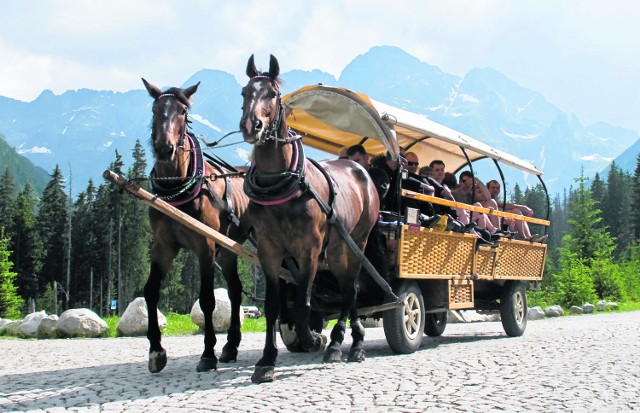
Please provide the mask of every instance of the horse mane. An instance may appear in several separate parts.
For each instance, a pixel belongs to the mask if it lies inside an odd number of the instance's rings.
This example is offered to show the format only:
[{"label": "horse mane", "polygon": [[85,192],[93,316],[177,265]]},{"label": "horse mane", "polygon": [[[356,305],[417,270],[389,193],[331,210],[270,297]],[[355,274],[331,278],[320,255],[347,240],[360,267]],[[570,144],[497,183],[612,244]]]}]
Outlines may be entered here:
[{"label": "horse mane", "polygon": [[177,87],[172,87],[161,93],[166,94],[171,94],[177,97],[179,101],[183,104],[190,110],[191,106],[189,99],[184,94],[182,89]]}]

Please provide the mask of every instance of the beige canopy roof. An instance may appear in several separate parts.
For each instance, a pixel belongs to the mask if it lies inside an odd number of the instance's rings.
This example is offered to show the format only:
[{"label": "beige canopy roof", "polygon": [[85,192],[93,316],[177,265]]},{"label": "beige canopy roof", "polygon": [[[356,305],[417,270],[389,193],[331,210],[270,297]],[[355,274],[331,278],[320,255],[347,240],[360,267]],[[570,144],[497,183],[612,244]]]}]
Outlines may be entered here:
[{"label": "beige canopy roof", "polygon": [[430,120],[424,116],[393,107],[369,98],[365,95],[345,89],[320,85],[304,87],[285,96],[283,100],[289,111],[287,125],[303,135],[303,142],[307,145],[336,155],[342,147],[362,144],[370,155],[384,154],[387,150],[396,155],[400,146],[417,154],[423,166],[433,160],[438,159],[445,161],[447,170],[456,171],[468,162],[461,148],[464,148],[471,161],[487,157],[529,173],[537,175],[543,175],[532,164],[483,143],[459,132]]}]

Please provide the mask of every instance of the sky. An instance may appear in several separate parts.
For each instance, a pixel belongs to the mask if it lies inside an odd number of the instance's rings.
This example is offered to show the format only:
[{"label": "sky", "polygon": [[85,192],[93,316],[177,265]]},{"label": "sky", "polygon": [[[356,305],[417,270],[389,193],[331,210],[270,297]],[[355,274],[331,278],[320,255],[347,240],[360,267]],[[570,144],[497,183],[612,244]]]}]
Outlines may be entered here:
[{"label": "sky", "polygon": [[254,53],[257,67],[268,68],[269,54],[277,56],[282,71],[319,69],[337,77],[351,61],[375,46],[396,46],[447,73],[463,76],[473,68],[494,68],[522,86],[538,92],[565,113],[574,114],[586,125],[601,121],[640,132],[640,23],[640,2],[627,0],[606,1],[594,0],[412,0],[395,2],[374,0],[237,0],[231,1],[177,0],[2,0],[0,12],[0,96],[31,102],[46,88],[57,94],[81,88],[121,91],[142,89],[141,76],[157,85],[180,86],[192,75],[203,68],[223,70],[234,75],[244,85],[247,58]]}]

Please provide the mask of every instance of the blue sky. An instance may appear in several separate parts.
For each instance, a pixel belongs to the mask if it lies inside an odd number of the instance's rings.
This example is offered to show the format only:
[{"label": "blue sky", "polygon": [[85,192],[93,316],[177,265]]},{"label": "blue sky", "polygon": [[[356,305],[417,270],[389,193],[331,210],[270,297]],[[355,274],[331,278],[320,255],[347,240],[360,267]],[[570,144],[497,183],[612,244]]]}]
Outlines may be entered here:
[{"label": "blue sky", "polygon": [[630,1],[470,0],[448,1],[415,0],[405,1],[263,0],[211,1],[135,0],[85,1],[73,0],[3,0],[0,15],[0,95],[26,101],[34,100],[42,90],[49,89],[58,94],[70,89],[84,88],[123,91],[142,88],[140,76],[160,85],[180,85],[195,72],[204,68],[224,70],[233,74],[243,83],[247,58],[254,52],[258,66],[267,66],[270,52],[278,57],[282,71],[319,69],[337,76],[348,63],[374,46],[385,45],[397,46],[446,72],[462,76],[474,67],[493,67],[521,85],[539,92],[566,113],[574,113],[586,124],[601,121],[640,131],[640,44],[639,3]]}]

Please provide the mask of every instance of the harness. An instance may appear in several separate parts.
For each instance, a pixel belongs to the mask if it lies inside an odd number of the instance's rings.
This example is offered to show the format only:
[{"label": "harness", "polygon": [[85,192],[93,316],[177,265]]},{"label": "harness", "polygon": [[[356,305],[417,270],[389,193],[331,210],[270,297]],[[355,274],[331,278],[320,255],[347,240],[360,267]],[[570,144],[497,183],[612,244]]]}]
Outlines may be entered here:
[{"label": "harness", "polygon": [[[191,146],[189,162],[189,169],[186,177],[181,179],[183,182],[175,186],[168,186],[162,181],[176,180],[182,178],[171,178],[157,176],[155,164],[150,174],[150,181],[151,191],[160,199],[175,207],[187,204],[199,196],[204,183],[209,194],[220,209],[224,211],[234,225],[239,226],[240,222],[238,217],[235,213],[231,192],[231,183],[229,177],[222,168],[229,166],[203,153],[199,140],[189,131],[185,131],[182,138],[182,148],[187,140]],[[209,176],[205,176],[205,162],[215,168],[225,179],[225,190],[224,199],[220,198],[212,187]],[[178,97],[174,94],[166,93],[158,96],[157,100],[163,97]],[[186,120],[187,126],[190,121]]]},{"label": "harness", "polygon": [[[327,223],[336,228],[340,235],[376,283],[398,304],[404,301],[397,297],[390,286],[374,267],[357,245],[334,210],[335,194],[335,182],[319,163],[311,159],[308,160],[322,173],[326,180],[329,188],[329,201],[325,202],[309,182],[305,178],[305,158],[300,135],[294,134],[284,123],[284,111],[279,89],[276,84],[278,110],[276,119],[268,127],[267,132],[262,139],[278,142],[291,143],[293,146],[292,159],[290,170],[280,173],[258,174],[254,164],[249,168],[244,184],[244,189],[252,202],[265,206],[279,205],[308,191],[316,201],[327,218]],[[268,178],[279,178],[276,184],[264,187],[259,186],[256,180],[261,177]],[[250,79],[267,79],[273,82],[271,76],[259,75]],[[280,137],[283,128],[286,132],[286,137]]]},{"label": "harness", "polygon": [[159,198],[173,206],[179,206],[190,202],[197,197],[200,193],[204,177],[204,171],[205,167],[203,154],[198,140],[189,132],[185,132],[182,140],[188,140],[191,146],[189,168],[188,176],[184,178],[184,182],[175,186],[168,186],[162,183],[165,180],[157,176],[155,164],[150,174],[150,178],[152,192]]}]

